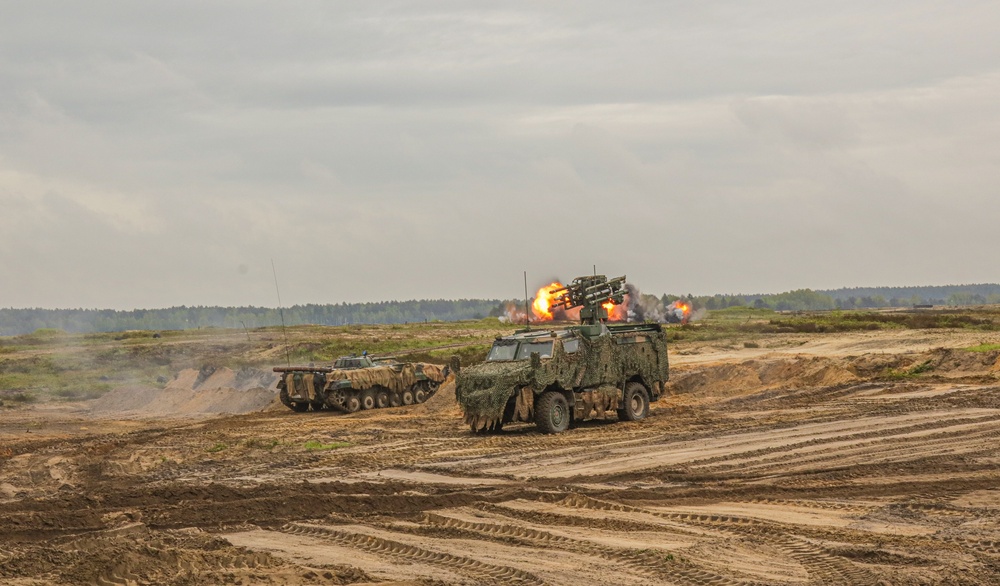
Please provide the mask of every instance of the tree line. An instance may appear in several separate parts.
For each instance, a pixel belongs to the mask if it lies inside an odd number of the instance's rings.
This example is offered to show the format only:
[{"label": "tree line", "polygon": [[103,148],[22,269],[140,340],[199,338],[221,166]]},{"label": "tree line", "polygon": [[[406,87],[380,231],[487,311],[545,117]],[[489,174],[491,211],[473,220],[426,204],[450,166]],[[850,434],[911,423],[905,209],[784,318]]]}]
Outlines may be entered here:
[{"label": "tree line", "polygon": [[[975,284],[969,285],[913,287],[844,288],[832,290],[820,290],[802,289],[775,294],[743,294],[681,297],[697,308],[713,310],[737,306],[744,306],[781,311],[792,310],[835,310],[869,309],[893,307],[910,307],[922,305],[945,305],[952,306],[969,305],[1000,304],[1000,284]],[[677,297],[665,296],[663,301],[672,300]]]},{"label": "tree line", "polygon": [[[84,309],[0,308],[0,335],[8,336],[31,333],[39,329],[56,329],[72,333],[86,333],[134,330],[179,330],[209,327],[232,328],[252,328],[282,324],[293,325],[309,324],[326,325],[411,323],[429,321],[454,321],[503,316],[509,304],[523,304],[523,300],[449,299],[354,303],[297,305],[283,309],[260,307],[183,306],[160,309],[114,310],[106,309]],[[850,288],[831,290],[802,289],[775,294],[720,294],[705,296],[664,294],[659,298],[664,307],[681,298],[696,309],[716,310],[737,306],[776,310],[809,310],[864,309],[886,307],[910,307],[916,305],[959,305],[1000,304],[1000,283],[949,286]]]},{"label": "tree line", "polygon": [[180,330],[207,327],[234,328],[251,328],[279,325],[283,322],[287,325],[315,324],[320,325],[383,324],[434,321],[454,321],[485,318],[500,300],[461,299],[457,300],[432,300],[391,301],[360,303],[320,304],[297,305],[283,309],[260,307],[183,306],[160,309],[117,310],[103,309],[26,309],[0,308],[0,335],[17,335],[30,333],[43,328],[56,329],[71,333],[86,333],[134,330]]}]

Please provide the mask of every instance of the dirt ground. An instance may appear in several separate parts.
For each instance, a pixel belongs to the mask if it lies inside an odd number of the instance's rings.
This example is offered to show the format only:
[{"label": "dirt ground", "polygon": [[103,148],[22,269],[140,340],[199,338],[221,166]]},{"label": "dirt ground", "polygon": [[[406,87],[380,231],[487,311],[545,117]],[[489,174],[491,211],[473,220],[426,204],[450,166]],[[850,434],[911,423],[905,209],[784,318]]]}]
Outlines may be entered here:
[{"label": "dirt ground", "polygon": [[1000,584],[1000,353],[960,350],[993,339],[956,330],[898,330],[840,334],[772,336],[758,344],[698,343],[671,347],[672,394],[653,404],[650,417],[639,423],[587,422],[557,436],[540,435],[532,426],[511,426],[498,436],[473,436],[463,425],[449,384],[423,405],[355,413],[295,413],[273,403],[247,372],[182,373],[164,389],[120,389],[94,402],[44,404],[0,411],[0,583],[16,585],[81,584],[679,584]]}]

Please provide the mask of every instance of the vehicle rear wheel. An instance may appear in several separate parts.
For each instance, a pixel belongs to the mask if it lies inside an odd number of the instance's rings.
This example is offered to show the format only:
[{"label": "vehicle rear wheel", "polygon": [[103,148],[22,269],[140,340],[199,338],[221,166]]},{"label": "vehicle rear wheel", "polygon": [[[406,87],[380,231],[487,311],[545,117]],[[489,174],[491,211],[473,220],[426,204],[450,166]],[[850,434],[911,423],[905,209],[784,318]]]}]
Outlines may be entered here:
[{"label": "vehicle rear wheel", "polygon": [[423,403],[428,398],[426,393],[423,389],[419,388],[414,392],[414,398],[416,403]]},{"label": "vehicle rear wheel", "polygon": [[382,389],[377,392],[375,396],[375,401],[378,408],[385,408],[390,406],[390,400],[389,393],[386,389]]},{"label": "vehicle rear wheel", "polygon": [[367,391],[362,395],[361,400],[361,405],[362,409],[367,410],[375,408],[376,403],[374,393]]},{"label": "vehicle rear wheel", "polygon": [[345,410],[349,413],[353,413],[358,411],[361,407],[361,401],[359,397],[355,395],[350,395],[352,396],[347,397],[344,403]]},{"label": "vehicle rear wheel", "polygon": [[542,394],[537,401],[535,407],[535,422],[541,432],[549,434],[559,433],[566,430],[570,423],[570,412],[567,400],[562,394],[554,391],[549,391]]},{"label": "vehicle rear wheel", "polygon": [[411,390],[407,390],[402,392],[402,401],[403,405],[407,405],[408,406],[414,404],[414,394]]},{"label": "vehicle rear wheel", "polygon": [[389,403],[391,407],[397,407],[402,404],[400,394],[396,392],[392,392],[389,396]]},{"label": "vehicle rear wheel", "polygon": [[618,410],[619,419],[623,421],[638,421],[648,416],[649,406],[649,401],[648,394],[644,386],[638,382],[630,382],[625,387],[622,409]]}]

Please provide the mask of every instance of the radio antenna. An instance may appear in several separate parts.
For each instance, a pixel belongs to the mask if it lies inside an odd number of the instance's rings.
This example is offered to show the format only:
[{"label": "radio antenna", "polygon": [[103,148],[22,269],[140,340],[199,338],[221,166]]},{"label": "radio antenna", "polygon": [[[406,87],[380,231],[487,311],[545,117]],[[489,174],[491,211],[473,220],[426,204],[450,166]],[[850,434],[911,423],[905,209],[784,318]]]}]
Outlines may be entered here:
[{"label": "radio antenna", "polygon": [[526,322],[526,330],[530,330],[530,325],[529,321],[530,309],[528,301],[528,292],[526,276],[526,271],[524,271],[524,280],[525,302],[525,310],[526,314],[525,318]]},{"label": "radio antenna", "polygon": [[274,262],[272,257],[271,261],[274,278],[278,300],[279,315],[281,320],[282,330],[285,342],[286,358],[286,365],[290,367],[290,354],[288,338],[283,313],[282,303],[280,297],[280,291],[278,287],[278,281]]}]

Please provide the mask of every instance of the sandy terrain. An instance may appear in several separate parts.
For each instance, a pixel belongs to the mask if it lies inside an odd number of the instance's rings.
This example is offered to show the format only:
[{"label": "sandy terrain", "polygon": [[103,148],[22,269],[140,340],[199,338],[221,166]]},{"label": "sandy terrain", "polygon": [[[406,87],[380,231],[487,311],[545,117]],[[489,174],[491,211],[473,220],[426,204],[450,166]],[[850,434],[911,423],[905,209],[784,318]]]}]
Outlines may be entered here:
[{"label": "sandy terrain", "polygon": [[[473,436],[462,424],[448,385],[424,405],[355,413],[295,413],[267,402],[266,381],[230,371],[180,374],[166,389],[120,389],[96,401],[0,411],[0,584],[566,584],[1000,584],[1000,355],[959,350],[992,339],[957,331],[901,330],[844,334],[771,336],[757,348],[706,342],[671,348],[673,395],[654,404],[649,419],[638,423],[589,422],[556,436],[540,436],[532,426],[512,426],[499,436]],[[923,364],[920,376],[888,376]],[[309,441],[340,447],[307,450]]]}]

